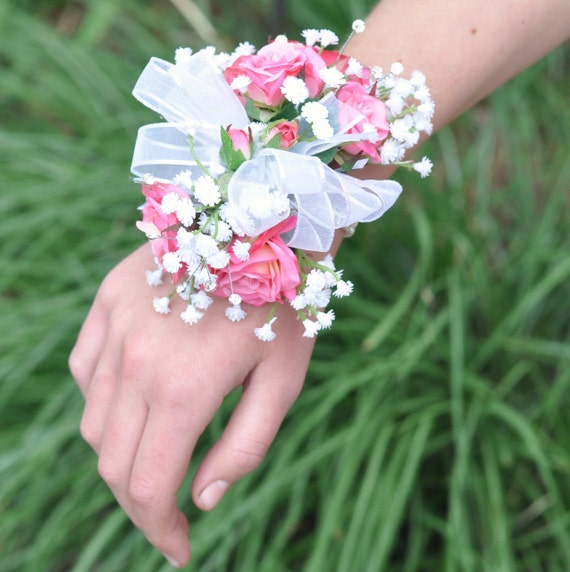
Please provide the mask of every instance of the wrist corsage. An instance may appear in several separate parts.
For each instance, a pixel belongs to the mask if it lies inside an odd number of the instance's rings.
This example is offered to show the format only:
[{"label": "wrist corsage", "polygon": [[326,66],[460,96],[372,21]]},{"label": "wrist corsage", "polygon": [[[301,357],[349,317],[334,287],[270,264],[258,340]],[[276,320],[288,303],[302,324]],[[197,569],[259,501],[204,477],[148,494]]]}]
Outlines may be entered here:
[{"label": "wrist corsage", "polygon": [[[181,318],[190,325],[198,322],[216,295],[227,299],[226,317],[233,322],[246,318],[247,306],[271,305],[265,324],[257,324],[253,331],[260,340],[269,341],[275,337],[272,327],[276,304],[289,303],[304,323],[304,336],[311,337],[332,324],[334,311],[325,309],[332,296],[342,297],[351,293],[353,287],[328,253],[337,230],[379,218],[397,199],[402,187],[392,180],[362,180],[347,174],[370,163],[405,165],[426,177],[432,166],[427,157],[418,162],[404,160],[405,151],[417,143],[422,132],[431,132],[434,107],[423,74],[415,72],[406,80],[398,63],[388,71],[366,66],[330,47],[339,39],[329,30],[305,30],[302,43],[279,36],[258,51],[251,45],[243,42],[232,54],[218,53],[210,47],[194,53],[187,48],[177,50],[174,65],[153,57],[140,77],[132,94],[166,120],[140,128],[131,167],[146,199],[138,227],[150,240],[158,269],[146,272],[149,285],[159,285],[168,274],[174,286],[170,296],[153,298],[155,310],[163,314],[170,313],[170,299],[177,294],[187,302]],[[353,23],[354,33],[364,30],[363,21]]]}]

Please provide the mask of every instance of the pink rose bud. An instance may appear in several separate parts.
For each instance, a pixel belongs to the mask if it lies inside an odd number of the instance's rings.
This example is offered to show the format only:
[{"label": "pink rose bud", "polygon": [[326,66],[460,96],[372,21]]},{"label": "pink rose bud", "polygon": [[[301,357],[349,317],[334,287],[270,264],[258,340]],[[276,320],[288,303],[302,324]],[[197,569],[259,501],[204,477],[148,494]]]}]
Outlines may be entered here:
[{"label": "pink rose bud", "polygon": [[251,157],[251,142],[249,134],[245,131],[240,129],[235,129],[230,127],[226,130],[232,142],[234,149],[242,152],[246,160],[249,160]]},{"label": "pink rose bud", "polygon": [[273,126],[269,131],[269,140],[281,134],[280,148],[284,149],[289,149],[297,141],[298,135],[298,126],[297,122],[283,121]]}]

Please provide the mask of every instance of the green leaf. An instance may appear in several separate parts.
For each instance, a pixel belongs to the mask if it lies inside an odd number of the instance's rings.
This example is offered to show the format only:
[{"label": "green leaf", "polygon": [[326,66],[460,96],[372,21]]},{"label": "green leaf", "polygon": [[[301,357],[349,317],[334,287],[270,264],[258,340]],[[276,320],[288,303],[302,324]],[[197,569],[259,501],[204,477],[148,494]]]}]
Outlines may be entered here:
[{"label": "green leaf", "polygon": [[279,149],[281,148],[282,134],[278,133],[270,139],[265,145],[266,148]]},{"label": "green leaf", "polygon": [[338,151],[338,147],[334,147],[332,148],[324,151],[315,155],[318,158],[324,163],[328,165],[332,162]]},{"label": "green leaf", "polygon": [[238,169],[240,165],[246,161],[246,158],[242,151],[235,149],[232,141],[227,131],[223,126],[220,130],[222,145],[219,152],[219,155],[222,162],[229,170],[234,171]]}]

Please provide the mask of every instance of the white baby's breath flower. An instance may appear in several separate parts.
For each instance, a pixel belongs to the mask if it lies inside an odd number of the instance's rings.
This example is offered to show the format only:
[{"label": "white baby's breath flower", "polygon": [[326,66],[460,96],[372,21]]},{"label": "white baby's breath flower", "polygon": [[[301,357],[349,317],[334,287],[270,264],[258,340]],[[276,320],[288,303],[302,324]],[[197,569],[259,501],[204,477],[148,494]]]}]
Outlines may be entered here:
[{"label": "white baby's breath flower", "polygon": [[345,297],[351,294],[353,290],[353,284],[351,281],[339,280],[336,285],[336,290],[335,288],[334,295],[339,298]]},{"label": "white baby's breath flower", "polygon": [[169,273],[174,274],[180,270],[182,263],[177,252],[168,252],[163,255],[162,261],[162,265],[165,271]]},{"label": "white baby's breath flower", "polygon": [[184,48],[180,47],[175,50],[175,63],[179,65],[183,65],[189,62],[192,55],[192,49],[187,47]]},{"label": "white baby's breath flower", "polygon": [[208,309],[211,304],[213,303],[213,299],[209,296],[203,290],[199,290],[199,291],[191,295],[190,297],[192,304],[196,308],[200,310],[204,310]]},{"label": "white baby's breath flower", "polygon": [[302,79],[288,75],[283,82],[280,89],[286,99],[295,105],[301,104],[309,98],[309,91],[306,84]]},{"label": "white baby's breath flower", "polygon": [[334,89],[338,88],[346,83],[346,79],[343,73],[337,68],[333,67],[334,68],[324,68],[319,71],[319,76],[324,82],[326,87]]},{"label": "white baby's breath flower", "polygon": [[378,78],[377,83],[377,87],[380,89],[391,90],[393,89],[395,84],[396,78],[393,74],[389,74]]},{"label": "white baby's breath flower", "polygon": [[420,112],[418,112],[413,115],[413,122],[417,131],[420,132],[424,132],[430,135],[433,129],[433,125],[431,119],[431,115],[424,114]]},{"label": "white baby's breath flower", "polygon": [[302,106],[301,114],[309,123],[313,123],[316,121],[322,120],[327,118],[329,113],[327,108],[322,104],[318,102],[309,102]]},{"label": "white baby's breath flower", "polygon": [[206,258],[213,256],[219,251],[217,243],[215,239],[208,235],[202,234],[196,234],[194,240],[194,248],[196,253],[200,256]]},{"label": "white baby's breath flower", "polygon": [[291,304],[292,308],[298,311],[303,309],[307,306],[307,302],[306,297],[302,294],[298,294],[294,299],[290,301],[290,306]]},{"label": "white baby's breath flower", "polygon": [[190,274],[195,274],[195,269],[199,268],[203,261],[202,257],[195,252],[193,245],[185,247],[178,247],[178,254],[182,262],[187,265]]},{"label": "white baby's breath flower", "polygon": [[351,57],[348,61],[348,65],[346,71],[347,75],[353,75],[357,77],[361,77],[364,70],[364,66],[356,59]]},{"label": "white baby's breath flower", "polygon": [[421,72],[417,70],[414,70],[411,75],[410,78],[411,83],[416,87],[424,86],[426,82],[426,76]]},{"label": "white baby's breath flower", "polygon": [[148,285],[154,287],[164,284],[162,278],[163,271],[161,268],[159,268],[153,271],[146,271],[146,280]]},{"label": "white baby's breath flower", "polygon": [[405,152],[405,147],[395,139],[387,139],[383,144],[380,152],[382,164],[389,164],[394,163],[401,160],[404,156]]},{"label": "white baby's breath flower", "polygon": [[309,338],[314,338],[318,332],[321,328],[320,322],[307,319],[303,320],[303,325],[305,329],[303,336]]},{"label": "white baby's breath flower", "polygon": [[194,281],[194,285],[197,287],[209,285],[211,280],[212,276],[211,272],[202,264],[202,260],[200,260],[200,266],[197,266],[192,275]]},{"label": "white baby's breath flower", "polygon": [[189,227],[193,224],[196,215],[196,211],[192,202],[189,198],[187,199],[179,199],[178,204],[176,210],[176,215],[179,221],[184,225]]},{"label": "white baby's breath flower", "polygon": [[220,250],[214,254],[207,257],[207,261],[208,265],[215,269],[221,269],[227,267],[230,261],[230,257],[229,253],[225,250]]},{"label": "white baby's breath flower", "polygon": [[339,43],[339,38],[335,33],[331,31],[323,28],[320,32],[320,44],[323,48],[331,45],[335,45]]},{"label": "white baby's breath flower", "polygon": [[216,241],[220,242],[227,242],[232,239],[233,234],[229,224],[222,220],[218,220],[216,224],[211,224],[208,231]]},{"label": "white baby's breath flower", "polygon": [[331,139],[334,135],[334,131],[332,127],[329,122],[325,119],[321,119],[312,123],[312,129],[314,136],[318,139],[324,140],[326,141]]},{"label": "white baby's breath flower", "polygon": [[155,311],[161,314],[167,314],[171,311],[169,306],[170,304],[170,298],[167,296],[163,297],[153,297],[153,306]]},{"label": "white baby's breath flower", "polygon": [[327,288],[330,288],[336,285],[342,273],[341,271],[337,272],[325,272],[324,274]]},{"label": "white baby's breath flower", "polygon": [[225,311],[225,315],[229,320],[233,322],[237,322],[243,320],[246,316],[246,312],[242,309],[241,305],[237,304],[238,305],[233,305],[226,307]]},{"label": "white baby's breath flower", "polygon": [[239,240],[236,240],[233,245],[232,248],[234,255],[241,261],[245,261],[249,259],[249,251],[251,247],[251,243],[247,242],[243,242]]},{"label": "white baby's breath flower", "polygon": [[201,175],[196,182],[194,188],[194,195],[199,202],[206,206],[214,206],[219,203],[221,199],[219,187],[211,177],[207,175]]},{"label": "white baby's breath flower", "polygon": [[423,86],[417,88],[415,92],[414,93],[414,98],[423,103],[426,102],[432,102],[430,89],[427,86],[423,85]]},{"label": "white baby's breath flower", "polygon": [[394,121],[390,125],[390,133],[393,138],[400,142],[405,143],[408,137],[410,129],[412,128],[412,118],[408,115]]},{"label": "white baby's breath flower", "polygon": [[418,105],[418,112],[423,115],[430,118],[434,116],[433,115],[435,111],[435,106],[434,102],[430,100],[427,100]]},{"label": "white baby's breath flower", "polygon": [[325,307],[329,304],[331,297],[331,290],[328,288],[321,290],[315,290],[305,289],[303,294],[307,303],[307,307],[317,308],[321,308]]},{"label": "white baby's breath flower", "polygon": [[302,31],[301,35],[305,38],[305,41],[308,46],[312,46],[319,42],[321,37],[321,31],[314,29],[307,29]]},{"label": "white baby's breath flower", "polygon": [[196,324],[204,315],[204,313],[199,311],[194,305],[190,304],[185,309],[180,315],[180,316],[185,323],[192,325]]},{"label": "white baby's breath flower", "polygon": [[185,187],[191,189],[193,184],[192,173],[190,170],[180,171],[174,178],[173,181],[176,185]]},{"label": "white baby's breath flower", "polygon": [[414,147],[419,141],[419,138],[420,134],[418,130],[414,127],[415,128],[409,130],[404,141],[405,146],[408,148]]},{"label": "white baby's breath flower", "polygon": [[156,179],[153,175],[149,173],[144,173],[146,174],[143,174],[141,179],[144,184],[148,185],[152,185],[156,183]]},{"label": "white baby's breath flower", "polygon": [[393,93],[402,97],[405,98],[409,97],[414,91],[414,89],[410,81],[406,78],[398,77],[394,84]]},{"label": "white baby's breath flower", "polygon": [[427,157],[423,157],[420,161],[413,164],[413,169],[419,173],[422,178],[427,177],[431,172],[433,165],[431,161]]},{"label": "white baby's breath flower", "polygon": [[321,329],[327,329],[331,327],[333,322],[335,318],[334,310],[331,309],[326,312],[317,312],[317,321],[319,322]]},{"label": "white baby's breath flower", "polygon": [[240,42],[233,52],[233,54],[237,56],[248,55],[252,55],[255,53],[256,49],[254,45],[247,41],[245,42]]},{"label": "white baby's breath flower", "polygon": [[247,228],[248,226],[253,224],[250,218],[245,214],[243,210],[235,205],[225,202],[220,208],[220,218],[229,224],[234,233],[239,236],[243,236],[246,234],[244,226]]},{"label": "white baby's breath flower", "polygon": [[215,56],[217,51],[215,46],[210,45],[201,49],[198,53],[202,53],[209,57],[213,57]]},{"label": "white baby's breath flower", "polygon": [[176,237],[179,248],[182,247],[193,247],[194,243],[194,234],[190,231],[183,227],[180,227],[177,231]]},{"label": "white baby's breath flower", "polygon": [[246,93],[248,88],[251,83],[251,79],[246,75],[242,74],[234,78],[231,83],[230,86],[233,90],[238,91],[243,94]]},{"label": "white baby's breath flower", "polygon": [[373,66],[369,69],[371,69],[371,74],[373,79],[377,81],[380,81],[384,76],[384,72],[382,67],[380,66]]},{"label": "white baby's breath flower", "polygon": [[403,111],[406,100],[393,91],[385,102],[386,107],[390,113],[391,117],[399,115]]},{"label": "white baby's breath flower", "polygon": [[326,286],[326,279],[323,271],[316,269],[312,269],[307,276],[306,281],[306,288],[313,291],[318,291],[324,289]]},{"label": "white baby's breath flower", "polygon": [[364,21],[360,19],[358,19],[354,21],[353,20],[352,27],[353,32],[358,33],[362,33],[364,32],[366,27]]},{"label": "white baby's breath flower", "polygon": [[396,75],[396,76],[401,74],[404,70],[404,68],[401,62],[394,62],[391,66],[390,70],[392,74]]},{"label": "white baby's breath flower", "polygon": [[261,341],[268,342],[274,340],[276,336],[275,332],[272,329],[272,325],[276,318],[274,318],[269,322],[264,324],[262,327],[258,327],[254,329],[255,336]]},{"label": "white baby's breath flower", "polygon": [[161,205],[161,209],[163,213],[168,215],[173,213],[177,210],[180,198],[178,194],[173,192],[169,192],[162,198]]}]

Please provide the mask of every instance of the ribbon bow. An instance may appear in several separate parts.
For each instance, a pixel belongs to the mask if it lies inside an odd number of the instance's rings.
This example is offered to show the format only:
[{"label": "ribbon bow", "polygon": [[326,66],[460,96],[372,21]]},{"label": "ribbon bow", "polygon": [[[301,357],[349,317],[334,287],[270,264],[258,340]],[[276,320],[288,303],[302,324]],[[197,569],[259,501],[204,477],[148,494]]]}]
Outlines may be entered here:
[{"label": "ribbon bow", "polygon": [[[382,216],[394,203],[403,188],[395,181],[361,180],[330,168],[314,155],[344,142],[368,136],[345,132],[362,117],[349,109],[353,121],[341,128],[335,120],[343,104],[331,94],[319,102],[327,107],[335,134],[331,140],[299,143],[288,150],[262,149],[241,165],[232,176],[227,189],[229,206],[237,224],[245,234],[255,237],[295,213],[297,226],[284,238],[290,247],[323,252],[329,251],[336,229],[360,222],[370,222]],[[139,129],[131,169],[137,177],[149,174],[160,181],[171,181],[184,170],[198,176],[203,173],[197,161],[213,173],[224,172],[218,155],[221,146],[220,127],[230,125],[237,129],[247,129],[249,121],[243,105],[225,80],[210,51],[204,49],[175,65],[153,57],[141,74],[132,94],[146,106],[160,114],[167,122],[145,125]],[[193,150],[188,143],[192,135]]]}]

